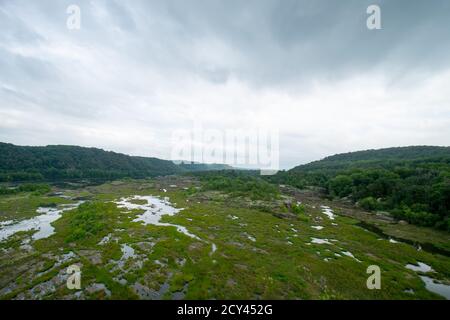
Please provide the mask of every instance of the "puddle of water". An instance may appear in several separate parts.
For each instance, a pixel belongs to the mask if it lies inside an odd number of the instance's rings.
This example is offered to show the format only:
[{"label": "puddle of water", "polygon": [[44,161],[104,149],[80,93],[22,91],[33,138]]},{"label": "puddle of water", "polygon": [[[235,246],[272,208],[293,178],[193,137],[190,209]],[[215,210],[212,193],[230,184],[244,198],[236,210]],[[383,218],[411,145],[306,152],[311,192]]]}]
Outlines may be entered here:
[{"label": "puddle of water", "polygon": [[76,254],[72,251],[71,251],[66,254],[64,254],[57,258],[57,263],[54,265],[59,266],[67,262],[76,257]]},{"label": "puddle of water", "polygon": [[146,286],[136,282],[132,287],[135,292],[141,299],[152,300],[159,300],[163,299],[164,294],[168,291],[170,286],[168,282],[166,281],[165,283],[161,285],[160,289],[157,291],[151,289]]},{"label": "puddle of water", "polygon": [[153,262],[161,267],[165,267],[167,265],[162,262],[158,260],[156,260]]},{"label": "puddle of water", "polygon": [[405,266],[406,268],[416,272],[425,272],[425,273],[434,271],[431,266],[427,265],[427,264],[420,262],[418,262],[418,265],[408,264]]},{"label": "puddle of water", "polygon": [[121,248],[122,254],[121,260],[127,260],[127,259],[135,257],[135,251],[133,248],[126,244],[122,244]]},{"label": "puddle of water", "polygon": [[92,294],[100,291],[104,291],[105,295],[108,297],[112,296],[111,295],[111,291],[102,283],[93,283],[93,284],[86,288],[86,291]]},{"label": "puddle of water", "polygon": [[8,238],[14,234],[21,231],[27,231],[34,230],[38,231],[32,235],[32,239],[35,240],[46,238],[54,234],[54,227],[50,224],[57,220],[61,217],[63,212],[66,211],[72,210],[78,207],[84,201],[80,201],[74,204],[67,204],[60,206],[60,208],[39,207],[36,211],[39,215],[33,218],[25,220],[15,223],[5,225],[4,224],[0,230],[0,242]]},{"label": "puddle of water", "polygon": [[413,246],[417,248],[418,251],[422,250],[431,253],[436,254],[440,254],[447,257],[450,257],[450,251],[442,248],[437,247],[430,243],[423,243],[406,239],[390,236],[383,232],[383,230],[376,226],[366,222],[361,221],[355,225],[370,231],[376,234],[384,239],[392,239],[395,241],[408,244]]},{"label": "puddle of water", "polygon": [[328,239],[312,238],[310,239],[312,239],[311,242],[311,243],[316,244],[332,244]]},{"label": "puddle of water", "polygon": [[135,249],[130,246],[131,245],[125,244],[121,244],[121,249],[122,255],[119,260],[112,260],[108,261],[113,265],[111,270],[114,272],[116,271],[120,271],[116,277],[118,282],[122,281],[123,275],[124,272],[128,272],[131,270],[138,270],[142,268],[144,263],[149,259],[144,255],[140,255],[136,254]]},{"label": "puddle of water", "polygon": [[342,251],[341,253],[344,255],[352,258],[359,262],[362,262],[354,256],[351,252],[347,251]]},{"label": "puddle of water", "polygon": [[97,244],[100,245],[104,245],[110,242],[112,235],[110,232],[107,236],[103,237],[101,241]]},{"label": "puddle of water", "polygon": [[450,285],[447,285],[437,281],[436,280],[426,276],[419,276],[425,284],[427,290],[440,295],[444,297],[448,300],[450,300]]},{"label": "puddle of water", "polygon": [[180,300],[184,299],[185,296],[188,288],[189,283],[185,283],[182,290],[180,291],[174,292],[172,295],[172,300]]},{"label": "puddle of water", "polygon": [[14,221],[12,220],[6,220],[8,221],[4,221],[0,222],[0,226],[6,226],[12,224],[13,224]]},{"label": "puddle of water", "polygon": [[313,228],[317,230],[321,230],[325,227],[321,226],[310,226]]},{"label": "puddle of water", "polygon": [[216,244],[215,243],[211,243],[211,247],[210,256],[211,256],[216,252],[217,248]]},{"label": "puddle of water", "polygon": [[[178,209],[172,206],[170,202],[168,197],[161,199],[157,197],[151,196],[135,196],[133,197],[120,199],[120,201],[115,202],[119,208],[124,208],[130,210],[134,210],[136,209],[145,211],[132,221],[134,222],[143,222],[144,225],[152,224],[158,226],[171,226],[176,227],[177,231],[186,235],[192,238],[200,240],[200,238],[193,234],[188,231],[185,227],[173,224],[160,222],[163,215],[167,215],[171,216],[183,210],[183,208]],[[132,203],[132,200],[143,200],[147,201],[147,204],[138,204]]]},{"label": "puddle of water", "polygon": [[[450,300],[450,285],[442,283],[437,280],[427,276],[419,275],[421,279],[425,284],[426,289],[431,292],[435,293],[444,297],[448,300]],[[410,270],[417,272],[421,272],[425,273],[434,272],[431,266],[421,262],[418,262],[418,265],[408,264],[405,267]]]},{"label": "puddle of water", "polygon": [[331,208],[327,206],[323,206],[322,204],[321,209],[322,207],[322,213],[326,215],[327,215],[330,220],[334,220],[335,218],[335,216]]}]

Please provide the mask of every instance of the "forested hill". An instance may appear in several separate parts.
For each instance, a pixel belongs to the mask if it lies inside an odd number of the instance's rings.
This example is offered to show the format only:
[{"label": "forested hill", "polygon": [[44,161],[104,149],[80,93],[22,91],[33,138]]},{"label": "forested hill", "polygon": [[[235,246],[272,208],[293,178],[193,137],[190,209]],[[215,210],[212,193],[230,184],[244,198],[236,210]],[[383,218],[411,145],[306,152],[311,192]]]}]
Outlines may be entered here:
[{"label": "forested hill", "polygon": [[450,147],[414,146],[362,151],[335,155],[279,173],[275,176],[270,178],[273,182],[288,184],[301,188],[308,186],[318,186],[323,188],[330,197],[350,199],[360,206],[368,210],[376,210],[389,211],[398,219],[402,219],[414,224],[439,227],[450,231]]},{"label": "forested hill", "polygon": [[129,177],[138,178],[152,176],[172,174],[182,171],[182,169],[170,161],[153,158],[130,156],[113,152],[109,152],[95,148],[87,148],[75,146],[55,145],[40,147],[18,146],[12,144],[0,143],[0,181],[48,180],[63,179],[93,178],[104,179],[111,179],[123,177]]},{"label": "forested hill", "polygon": [[372,168],[376,167],[381,168],[388,168],[397,164],[403,164],[407,162],[414,164],[434,162],[444,162],[449,163],[450,157],[450,147],[422,146],[412,146],[408,147],[402,147],[390,148],[352,152],[339,154],[327,157],[321,160],[312,162],[308,164],[298,166],[290,170],[291,172],[302,171],[322,170],[329,171],[352,168]]}]

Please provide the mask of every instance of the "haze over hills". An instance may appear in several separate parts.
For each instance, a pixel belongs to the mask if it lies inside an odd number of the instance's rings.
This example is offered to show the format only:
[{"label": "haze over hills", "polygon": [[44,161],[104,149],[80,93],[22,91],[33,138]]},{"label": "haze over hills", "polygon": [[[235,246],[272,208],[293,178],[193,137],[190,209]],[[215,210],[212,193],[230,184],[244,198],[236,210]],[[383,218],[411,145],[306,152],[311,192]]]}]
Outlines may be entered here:
[{"label": "haze over hills", "polygon": [[173,162],[180,167],[188,171],[209,171],[224,170],[228,170],[237,169],[227,164],[207,163],[201,163],[192,161],[180,160],[175,160],[171,161]]}]

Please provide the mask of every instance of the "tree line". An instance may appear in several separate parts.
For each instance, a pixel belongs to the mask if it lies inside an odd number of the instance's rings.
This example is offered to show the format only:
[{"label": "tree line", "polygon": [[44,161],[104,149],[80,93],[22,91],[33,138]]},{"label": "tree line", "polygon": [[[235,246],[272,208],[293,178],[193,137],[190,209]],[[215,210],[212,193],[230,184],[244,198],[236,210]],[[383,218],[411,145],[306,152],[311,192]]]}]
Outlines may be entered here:
[{"label": "tree line", "polygon": [[372,211],[388,211],[395,219],[404,220],[417,225],[434,227],[445,230],[450,231],[450,147],[406,147],[364,151],[337,155],[286,171],[280,172],[276,176],[269,178],[272,182],[289,184],[299,188],[305,188],[309,186],[321,187],[327,195],[333,198],[347,198],[362,208]]}]

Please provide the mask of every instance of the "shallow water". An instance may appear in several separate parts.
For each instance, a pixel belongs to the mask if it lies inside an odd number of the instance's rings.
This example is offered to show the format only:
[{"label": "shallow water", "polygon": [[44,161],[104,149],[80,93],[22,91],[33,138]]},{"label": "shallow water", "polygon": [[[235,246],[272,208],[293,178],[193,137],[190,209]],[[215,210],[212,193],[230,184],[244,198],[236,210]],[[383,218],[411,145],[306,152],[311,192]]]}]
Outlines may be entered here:
[{"label": "shallow water", "polygon": [[135,257],[135,250],[133,248],[126,244],[122,244],[121,248],[122,254],[121,260],[127,260],[127,259]]},{"label": "shallow water", "polygon": [[108,243],[109,242],[110,242],[112,235],[110,232],[107,236],[103,237],[101,241],[97,244],[100,245],[104,245]]},{"label": "shallow water", "polygon": [[420,262],[418,262],[418,265],[408,264],[405,267],[408,269],[412,270],[416,272],[432,272],[433,270],[430,266],[424,263]]},{"label": "shallow water", "polygon": [[[450,300],[450,286],[440,282],[437,280],[427,276],[423,275],[418,275],[425,284],[426,289],[431,292],[438,294],[444,297],[448,300]],[[410,270],[417,272],[424,272],[422,273],[434,272],[431,266],[421,262],[418,262],[418,265],[408,264],[405,267]]]},{"label": "shallow water", "polygon": [[139,295],[141,299],[150,300],[159,300],[163,299],[165,293],[169,290],[170,286],[168,282],[163,283],[158,291],[149,288],[139,283],[135,283],[133,286],[134,291]]},{"label": "shallow water", "polygon": [[78,207],[84,201],[80,201],[74,204],[66,204],[59,207],[59,208],[40,207],[35,211],[41,215],[39,215],[30,219],[24,220],[17,223],[10,223],[3,225],[0,231],[0,242],[8,238],[18,232],[23,231],[37,230],[32,236],[32,239],[35,240],[46,238],[54,234],[54,228],[51,224],[55,221],[59,219],[64,211],[72,210]]},{"label": "shallow water", "polygon": [[86,291],[90,293],[95,293],[101,291],[103,291],[107,297],[110,297],[111,295],[111,291],[102,283],[93,283],[88,288],[87,286]]},{"label": "shallow water", "polygon": [[328,239],[312,238],[310,239],[312,239],[311,242],[311,243],[318,244],[332,244]]},{"label": "shallow water", "polygon": [[211,245],[211,249],[210,256],[216,252],[217,248],[216,244],[212,243]]},{"label": "shallow water", "polygon": [[8,221],[4,221],[0,222],[0,226],[4,226],[9,225],[14,223],[14,221],[12,220],[6,220]]},{"label": "shallow water", "polygon": [[354,256],[351,252],[347,251],[342,251],[341,253],[344,255],[352,258],[359,262],[362,262]]},{"label": "shallow water", "polygon": [[440,295],[444,297],[448,300],[450,300],[450,285],[448,285],[438,282],[435,280],[429,277],[425,276],[420,276],[420,277],[425,284],[427,290],[435,293]]},{"label": "shallow water", "polygon": [[330,220],[334,220],[335,218],[335,216],[332,209],[330,207],[326,206],[321,206],[322,210],[322,213],[326,215],[327,215]]},{"label": "shallow water", "polygon": [[391,239],[395,241],[408,244],[414,246],[417,250],[421,250],[435,254],[440,254],[447,257],[450,257],[450,251],[436,246],[430,243],[425,243],[414,241],[407,239],[396,237],[394,237],[383,232],[383,230],[376,226],[372,224],[367,223],[363,221],[361,221],[355,225],[374,233],[383,238],[378,240],[386,239],[388,240]]},{"label": "shallow water", "polygon": [[[185,227],[178,225],[168,223],[164,223],[160,222],[163,215],[167,215],[171,216],[183,210],[183,208],[178,209],[172,206],[170,202],[168,197],[161,199],[157,197],[151,196],[139,196],[137,195],[132,197],[127,198],[123,198],[116,202],[119,208],[125,208],[129,210],[134,210],[136,209],[145,211],[143,212],[145,213],[139,214],[137,218],[132,221],[137,222],[143,222],[144,226],[150,224],[160,226],[171,226],[176,227],[177,231],[186,235],[192,238],[200,240],[200,238],[193,234],[188,231]],[[137,204],[130,202],[133,200],[143,200],[147,201],[147,204]]]}]

